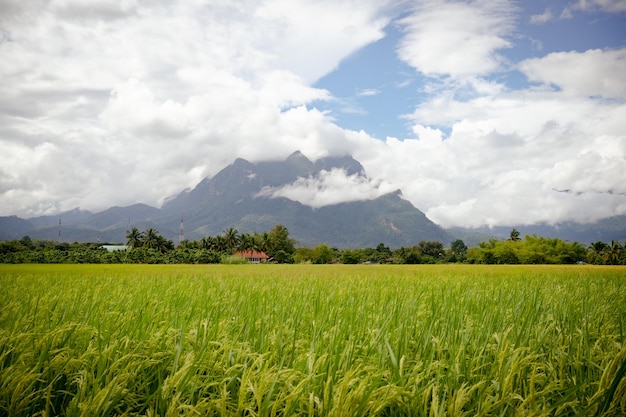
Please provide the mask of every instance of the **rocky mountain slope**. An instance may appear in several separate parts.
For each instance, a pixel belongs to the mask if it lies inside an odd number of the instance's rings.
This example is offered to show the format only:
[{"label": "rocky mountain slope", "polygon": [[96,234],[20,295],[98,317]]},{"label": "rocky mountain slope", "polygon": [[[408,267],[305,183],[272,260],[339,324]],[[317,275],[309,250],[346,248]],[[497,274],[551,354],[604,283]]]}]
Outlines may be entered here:
[{"label": "rocky mountain slope", "polygon": [[284,161],[264,162],[254,164],[242,159],[238,159],[211,178],[205,178],[195,188],[168,199],[161,209],[141,204],[124,207],[113,207],[98,213],[92,213],[76,210],[56,216],[51,216],[24,220],[13,216],[0,218],[0,239],[15,239],[25,235],[35,238],[58,239],[58,219],[62,218],[61,241],[92,241],[122,242],[129,226],[141,228],[154,227],[171,240],[178,241],[180,218],[184,218],[185,238],[198,239],[207,235],[218,235],[231,226],[242,232],[264,232],[279,224],[286,226],[300,246],[311,246],[322,243],[341,248],[350,247],[375,247],[379,242],[394,247],[415,245],[421,240],[437,240],[447,245],[453,237],[429,220],[423,213],[401,197],[400,190],[371,199],[332,204],[316,208],[288,198],[267,195],[263,190],[278,189],[304,179],[312,179],[336,169],[347,177],[356,176],[362,181],[369,181],[361,164],[349,156],[323,158],[313,162],[297,151]]}]

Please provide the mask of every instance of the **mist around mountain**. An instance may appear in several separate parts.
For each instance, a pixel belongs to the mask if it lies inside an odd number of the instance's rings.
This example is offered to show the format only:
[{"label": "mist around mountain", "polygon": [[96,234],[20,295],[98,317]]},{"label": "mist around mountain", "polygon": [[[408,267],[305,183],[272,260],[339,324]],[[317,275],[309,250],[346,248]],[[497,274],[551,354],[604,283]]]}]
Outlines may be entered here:
[{"label": "mist around mountain", "polygon": [[215,235],[232,226],[241,232],[261,232],[269,230],[277,224],[283,224],[300,246],[313,246],[320,243],[325,243],[338,248],[375,246],[382,242],[394,247],[415,245],[421,240],[437,240],[446,242],[451,238],[445,231],[430,221],[424,214],[402,198],[399,191],[386,194],[374,199],[333,204],[315,208],[284,197],[268,197],[263,191],[289,185],[303,178],[313,178],[331,170],[341,170],[346,177],[357,176],[364,181],[368,180],[360,163],[349,156],[324,158],[313,162],[297,151],[284,161],[251,163],[240,158],[213,177],[203,180],[193,190],[182,193],[166,202],[161,209],[170,223],[184,215],[185,236],[193,239],[208,235]]},{"label": "mist around mountain", "polygon": [[[208,235],[215,236],[232,227],[243,233],[268,231],[277,224],[285,225],[299,246],[313,246],[322,243],[339,248],[376,247],[380,242],[393,248],[415,246],[421,241],[438,241],[447,246],[456,238],[463,239],[469,247],[490,238],[505,239],[513,227],[525,234],[559,238],[588,244],[594,241],[626,240],[626,216],[621,216],[586,225],[573,223],[554,225],[516,225],[491,228],[456,228],[445,230],[431,221],[408,201],[403,199],[400,190],[384,192],[380,185],[368,178],[361,164],[350,156],[328,157],[313,162],[297,151],[285,160],[254,163],[239,158],[211,178],[205,178],[192,189],[166,199],[162,207],[158,208],[139,203],[125,207],[113,207],[97,213],[77,209],[56,215],[24,219],[14,216],[0,217],[0,240],[18,239],[27,235],[34,239],[60,240],[66,242],[124,242],[127,229],[135,227],[141,230],[153,228],[172,241],[178,242],[182,217],[185,239],[196,240]],[[300,192],[332,194],[331,186],[320,180],[329,177],[330,173],[336,178],[349,180],[357,186],[366,186],[371,191],[381,195],[339,203],[329,203],[315,208],[287,196],[298,196]]]},{"label": "mist around mountain", "polygon": [[[290,187],[291,191],[297,188],[298,181],[312,181],[331,172],[362,184],[370,183],[361,164],[350,156],[328,157],[313,162],[297,151],[284,161],[262,162],[254,164],[242,159],[238,159],[211,178],[205,178],[194,188],[167,199],[160,209],[142,204],[125,207],[113,207],[98,213],[75,210],[55,216],[21,219],[13,216],[0,218],[0,239],[17,239],[26,235],[34,239],[45,239],[67,241],[124,242],[126,231],[133,227],[140,229],[155,228],[165,237],[178,243],[181,217],[184,221],[184,235],[186,239],[196,240],[208,235],[218,235],[231,226],[241,233],[248,233],[268,231],[277,224],[283,224],[300,246],[312,246],[323,243],[339,248],[362,247],[373,247],[383,242],[391,247],[412,246],[423,240],[440,241],[446,245],[453,237],[432,222],[419,210],[403,198],[399,190],[383,194],[375,198],[326,205],[315,208],[292,199],[278,195],[282,187]],[[376,188],[376,182],[370,188]]]}]

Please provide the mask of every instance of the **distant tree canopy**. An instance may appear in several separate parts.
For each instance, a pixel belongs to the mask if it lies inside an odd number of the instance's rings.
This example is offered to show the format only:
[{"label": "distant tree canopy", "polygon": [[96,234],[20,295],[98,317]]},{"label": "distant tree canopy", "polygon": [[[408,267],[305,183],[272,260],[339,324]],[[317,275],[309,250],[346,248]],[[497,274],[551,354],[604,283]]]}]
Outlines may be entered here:
[{"label": "distant tree canopy", "polygon": [[527,235],[523,240],[512,233],[510,239],[503,241],[492,239],[486,242],[479,243],[478,247],[470,248],[467,252],[467,262],[474,263],[501,264],[569,264],[588,261],[588,249],[578,242],[569,243],[560,239],[539,237],[535,235]]},{"label": "distant tree canopy", "polygon": [[567,264],[580,263],[626,265],[626,247],[618,241],[592,243],[587,247],[577,242],[569,242],[558,239],[527,235],[522,239],[519,232],[513,229],[508,240],[489,239],[469,249],[461,239],[454,240],[448,249],[439,241],[421,241],[411,247],[403,247],[393,250],[381,242],[374,248],[337,249],[322,243],[312,248],[296,248],[296,241],[290,237],[288,229],[282,225],[277,225],[268,232],[240,233],[235,228],[228,228],[220,235],[204,237],[196,241],[184,240],[177,246],[154,229],[150,228],[142,232],[135,227],[126,233],[127,250],[109,252],[98,243],[64,243],[48,240],[32,240],[28,235],[18,240],[0,242],[0,263],[209,263],[232,262],[232,256],[235,252],[248,250],[263,251],[276,263],[309,263],[318,264],[341,263],[347,264],[372,263],[418,264],[459,262],[493,264]]},{"label": "distant tree canopy", "polygon": [[154,249],[164,253],[175,248],[174,243],[171,241],[160,235],[158,231],[152,228],[147,229],[145,232],[140,232],[136,227],[126,233],[127,245],[130,249],[143,248]]}]

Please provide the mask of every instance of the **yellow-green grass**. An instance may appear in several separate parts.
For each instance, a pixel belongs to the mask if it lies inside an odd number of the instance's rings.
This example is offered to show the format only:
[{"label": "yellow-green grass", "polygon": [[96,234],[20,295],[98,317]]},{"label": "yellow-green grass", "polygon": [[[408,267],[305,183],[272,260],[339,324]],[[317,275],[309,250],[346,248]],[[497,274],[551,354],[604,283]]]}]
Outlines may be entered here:
[{"label": "yellow-green grass", "polygon": [[0,265],[0,415],[106,415],[371,416],[527,416],[621,415],[626,412],[626,267],[562,266],[489,266],[435,265],[431,266],[267,265],[148,266],[134,265]]}]

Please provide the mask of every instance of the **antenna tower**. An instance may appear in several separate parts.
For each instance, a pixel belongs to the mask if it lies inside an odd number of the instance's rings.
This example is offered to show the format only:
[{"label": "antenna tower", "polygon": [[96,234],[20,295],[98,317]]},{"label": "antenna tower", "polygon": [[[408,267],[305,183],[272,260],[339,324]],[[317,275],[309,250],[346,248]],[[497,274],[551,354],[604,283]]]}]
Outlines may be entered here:
[{"label": "antenna tower", "polygon": [[61,225],[62,225],[61,221],[61,217],[59,217],[58,226],[58,241],[61,242]]},{"label": "antenna tower", "polygon": [[179,244],[183,242],[181,241],[184,241],[184,218],[181,214],[180,225],[179,243]]}]

